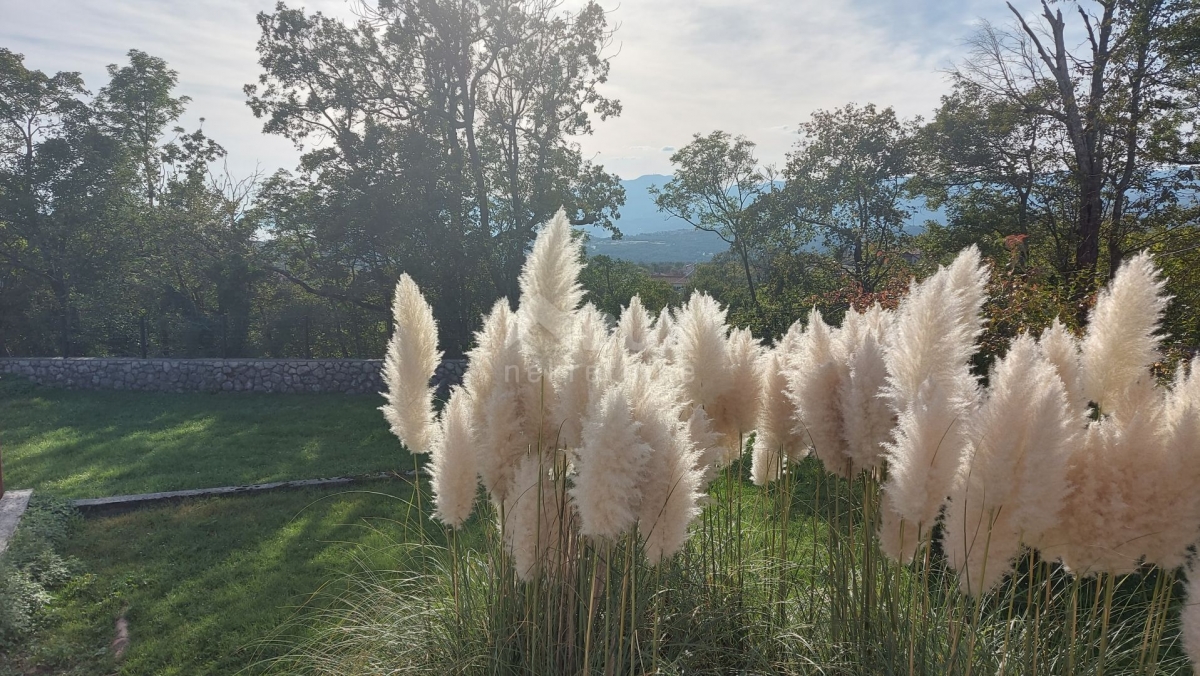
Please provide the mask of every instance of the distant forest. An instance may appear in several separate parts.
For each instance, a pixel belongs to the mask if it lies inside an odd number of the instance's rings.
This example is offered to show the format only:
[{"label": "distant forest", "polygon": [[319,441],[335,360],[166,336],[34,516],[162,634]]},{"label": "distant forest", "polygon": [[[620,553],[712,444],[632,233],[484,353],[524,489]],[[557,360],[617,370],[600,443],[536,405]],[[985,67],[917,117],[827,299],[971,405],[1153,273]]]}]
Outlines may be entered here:
[{"label": "distant forest", "polygon": [[[280,4],[258,16],[260,76],[243,91],[265,134],[282,136],[305,150],[298,166],[269,175],[230,176],[220,140],[178,125],[191,100],[178,90],[178,75],[163,59],[133,49],[93,94],[77,72],[44,73],[15,52],[0,47],[0,356],[379,357],[388,334],[390,294],[401,272],[413,276],[433,305],[447,354],[469,350],[478,317],[500,297],[515,298],[520,264],[538,227],[562,207],[582,233],[619,233],[626,192],[619,178],[586,158],[576,140],[623,111],[606,90],[615,31],[598,3],[571,12],[537,0],[393,0],[364,4],[364,16],[354,24]],[[986,343],[1046,324],[1056,315],[1076,326],[1122,260],[1141,250],[1154,253],[1174,295],[1165,324],[1175,350],[1200,346],[1200,137],[1200,2],[1196,0],[1090,0],[1077,8],[1057,3],[965,36],[970,54],[948,74],[946,92],[929,118],[902,119],[883,102],[816,111],[806,118],[784,166],[763,166],[751,139],[706,129],[672,155],[673,173],[650,190],[662,218],[702,231],[722,252],[695,266],[647,265],[593,255],[583,278],[590,302],[613,315],[636,293],[656,312],[701,289],[729,306],[731,321],[776,336],[814,305],[835,319],[846,307],[896,303],[906,286],[967,245],[977,245],[995,269]],[[913,228],[914,220],[934,211],[940,217]]]}]

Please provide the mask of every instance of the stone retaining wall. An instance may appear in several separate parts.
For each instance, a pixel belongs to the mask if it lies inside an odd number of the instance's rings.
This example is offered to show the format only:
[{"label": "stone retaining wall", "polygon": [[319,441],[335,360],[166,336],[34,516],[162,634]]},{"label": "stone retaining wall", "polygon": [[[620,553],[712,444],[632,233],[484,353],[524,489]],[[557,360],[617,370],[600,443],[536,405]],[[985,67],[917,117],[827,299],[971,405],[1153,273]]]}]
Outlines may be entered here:
[{"label": "stone retaining wall", "polygon": [[[384,390],[381,375],[382,360],[317,359],[311,360],[279,359],[169,359],[103,358],[0,358],[0,373],[21,376],[41,385],[72,389],[171,392],[240,392],[373,394]],[[445,360],[438,368],[432,383],[443,392],[451,385],[461,383],[466,360]]]}]

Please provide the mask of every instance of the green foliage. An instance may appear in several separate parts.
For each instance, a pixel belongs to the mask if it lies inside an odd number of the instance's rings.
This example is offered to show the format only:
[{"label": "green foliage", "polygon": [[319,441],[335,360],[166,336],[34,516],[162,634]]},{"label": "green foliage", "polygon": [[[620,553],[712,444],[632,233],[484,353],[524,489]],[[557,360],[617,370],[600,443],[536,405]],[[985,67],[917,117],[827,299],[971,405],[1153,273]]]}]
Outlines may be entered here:
[{"label": "green foliage", "polygon": [[755,158],[753,151],[755,144],[742,136],[735,137],[718,130],[706,136],[696,133],[690,142],[672,155],[671,162],[675,166],[673,178],[660,188],[656,186],[650,189],[659,210],[688,222],[695,228],[715,233],[728,243],[742,265],[743,277],[751,304],[758,306],[754,275],[750,266],[751,253],[759,246],[761,223],[752,208],[773,186]]},{"label": "green foliage", "polygon": [[[171,674],[220,675],[236,673],[262,660],[279,655],[287,646],[270,643],[271,632],[300,609],[319,610],[322,599],[312,594],[330,580],[366,567],[382,567],[395,562],[386,555],[388,543],[413,537],[393,517],[410,510],[411,488],[402,481],[380,481],[353,488],[324,488],[205,500],[150,508],[117,516],[89,518],[74,529],[61,554],[86,562],[87,571],[49,593],[51,600],[38,614],[34,629],[15,650],[0,649],[0,674],[50,673],[101,676],[117,673],[140,676]],[[116,664],[111,649],[117,617],[127,619],[131,640],[124,658]],[[324,588],[336,594],[336,584]]]},{"label": "green foliage", "polygon": [[1179,645],[1177,581],[1157,570],[1116,580],[1075,578],[1046,562],[1023,555],[1016,571],[1000,588],[976,601],[958,592],[958,578],[935,547],[925,547],[915,562],[904,566],[884,558],[877,546],[879,495],[876,478],[863,475],[850,482],[831,476],[812,457],[794,466],[782,482],[766,488],[750,486],[739,461],[713,484],[710,499],[684,552],[656,567],[642,561],[636,534],[612,543],[577,543],[585,548],[570,571],[548,570],[535,582],[517,582],[493,522],[498,516],[487,506],[444,544],[431,538],[396,543],[388,550],[392,565],[352,573],[323,598],[318,610],[298,615],[280,630],[277,641],[290,642],[292,651],[266,664],[270,673],[335,675],[415,673],[504,674],[538,673],[687,674],[769,673],[788,674],[1067,674],[1134,673],[1141,669],[1177,674],[1186,664]]},{"label": "green foliage", "polygon": [[640,296],[643,305],[652,313],[657,313],[667,306],[677,305],[680,301],[679,295],[668,283],[652,279],[646,269],[630,262],[613,259],[607,256],[595,256],[588,259],[579,280],[585,291],[585,302],[590,302],[603,312],[614,318],[619,317],[623,308],[628,306],[631,298],[635,295]]},{"label": "green foliage", "polygon": [[572,137],[591,133],[594,116],[602,120],[620,113],[620,104],[600,93],[610,68],[605,52],[611,37],[604,11],[593,2],[566,13],[551,4],[523,3],[512,5],[485,0],[462,3],[389,0],[362,6],[370,20],[352,24],[278,4],[273,13],[260,13],[259,82],[245,87],[251,110],[265,121],[264,130],[309,146],[296,175],[281,171],[264,184],[256,220],[273,237],[266,251],[269,270],[317,297],[359,308],[384,321],[394,281],[406,271],[422,286],[439,319],[444,349],[453,353],[467,348],[476,320],[500,295],[515,296],[519,269],[536,229],[563,206],[574,223],[612,227],[625,198],[617,178],[585,159]]},{"label": "green foliage", "polygon": [[907,194],[906,178],[913,172],[912,141],[916,123],[900,121],[891,108],[877,109],[872,103],[860,108],[852,104],[836,110],[814,112],[810,121],[801,125],[802,136],[785,169],[786,186],[777,198],[781,205],[773,208],[796,227],[815,231],[833,258],[841,263],[853,283],[868,294],[884,284],[908,239],[903,227],[910,213],[901,201]]},{"label": "green foliage", "polygon": [[12,650],[43,624],[43,610],[52,600],[52,592],[66,586],[81,570],[81,563],[73,558],[64,558],[62,553],[68,537],[80,524],[79,516],[67,501],[35,492],[8,547],[0,556],[0,651]]}]

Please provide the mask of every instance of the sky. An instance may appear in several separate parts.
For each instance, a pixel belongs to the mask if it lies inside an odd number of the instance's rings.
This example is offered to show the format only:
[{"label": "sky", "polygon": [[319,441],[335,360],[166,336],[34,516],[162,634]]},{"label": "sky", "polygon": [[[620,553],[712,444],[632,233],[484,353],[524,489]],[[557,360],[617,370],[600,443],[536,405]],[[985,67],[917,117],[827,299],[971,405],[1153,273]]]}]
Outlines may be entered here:
[{"label": "sky", "polygon": [[[695,134],[721,129],[754,140],[761,161],[781,165],[796,139],[796,127],[815,110],[839,107],[849,102],[891,105],[902,117],[929,116],[948,87],[945,71],[967,54],[964,42],[981,20],[1006,23],[1011,17],[1002,0],[753,0],[601,0],[617,29],[606,95],[622,101],[622,116],[595,124],[595,134],[578,139],[587,157],[625,178],[671,172],[669,156]],[[48,72],[79,70],[93,93],[107,82],[106,64],[126,62],[125,53],[133,47],[163,58],[180,74],[178,92],[193,98],[181,123],[190,130],[199,124],[229,151],[228,166],[235,176],[294,167],[300,152],[285,138],[264,135],[245,102],[242,86],[258,79],[256,13],[272,9],[275,0],[0,0],[0,46],[25,55],[25,66]],[[345,0],[287,0],[288,4],[351,19],[353,5]],[[1021,11],[1034,12],[1032,1],[1013,2]]]}]

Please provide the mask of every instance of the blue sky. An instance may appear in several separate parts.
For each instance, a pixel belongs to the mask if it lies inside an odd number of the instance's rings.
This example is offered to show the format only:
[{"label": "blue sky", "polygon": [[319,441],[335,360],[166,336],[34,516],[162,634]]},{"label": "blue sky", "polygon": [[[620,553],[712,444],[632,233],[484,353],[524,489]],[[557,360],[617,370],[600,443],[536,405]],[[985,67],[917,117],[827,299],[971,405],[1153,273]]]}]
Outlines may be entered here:
[{"label": "blue sky", "polygon": [[[602,0],[618,27],[608,94],[623,101],[623,116],[597,125],[595,135],[579,140],[588,155],[625,178],[670,171],[669,149],[685,144],[693,133],[720,129],[745,135],[757,143],[762,160],[780,164],[795,139],[795,127],[814,110],[852,102],[891,105],[903,116],[928,115],[947,88],[943,71],[965,55],[962,43],[982,18],[1005,23],[1010,18],[1002,0],[758,0],[751,2],[711,0]],[[285,139],[260,134],[261,123],[245,107],[242,86],[257,79],[255,13],[272,8],[273,0],[0,0],[0,45],[26,55],[26,66],[46,71],[79,70],[92,92],[106,83],[105,64],[121,62],[131,47],[165,58],[180,74],[179,92],[193,97],[184,125],[193,128],[203,116],[205,130],[230,151],[229,166],[237,174],[294,166],[298,153]],[[352,18],[352,5],[344,0],[289,0],[289,4]],[[1032,1],[1013,3],[1027,12],[1035,11]]]}]

